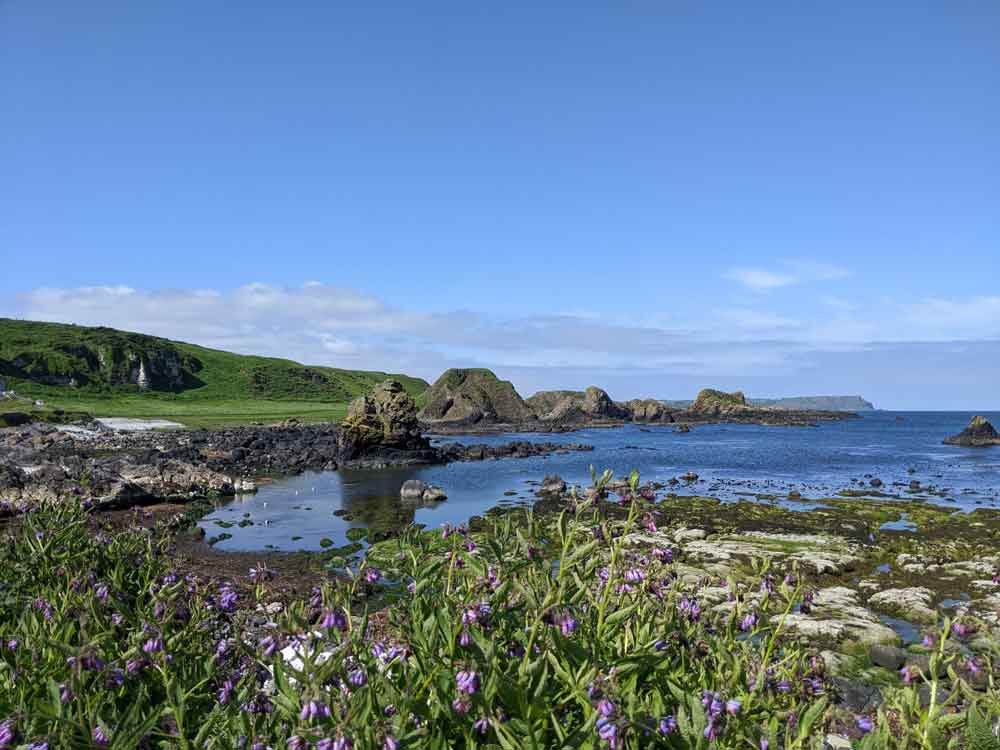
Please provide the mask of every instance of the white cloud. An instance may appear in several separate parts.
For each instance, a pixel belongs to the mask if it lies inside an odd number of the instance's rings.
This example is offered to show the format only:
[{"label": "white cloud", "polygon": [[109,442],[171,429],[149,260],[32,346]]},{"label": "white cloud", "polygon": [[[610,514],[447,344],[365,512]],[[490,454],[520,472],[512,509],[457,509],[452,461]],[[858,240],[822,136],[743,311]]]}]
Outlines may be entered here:
[{"label": "white cloud", "polygon": [[752,268],[733,268],[726,273],[725,277],[754,290],[768,290],[796,284],[799,280],[791,274]]},{"label": "white cloud", "polygon": [[782,263],[780,269],[767,269],[756,267],[735,267],[725,272],[724,277],[755,291],[767,291],[784,287],[806,283],[840,280],[850,276],[850,271],[835,265],[812,261],[794,260]]},{"label": "white cloud", "polygon": [[[747,306],[698,311],[702,318],[679,321],[665,313],[642,320],[610,319],[591,314],[558,314],[497,318],[474,311],[427,312],[399,309],[363,291],[311,281],[295,288],[255,282],[232,290],[141,290],[113,285],[61,289],[43,288],[23,294],[0,313],[30,319],[113,326],[232,351],[286,357],[306,363],[409,373],[432,379],[449,366],[488,366],[519,384],[518,376],[534,387],[563,387],[580,381],[647,384],[623,395],[685,396],[669,384],[703,382],[790,383],[824,376],[831,361],[863,362],[868,353],[906,342],[975,341],[1000,336],[1000,297],[978,297],[962,300],[935,298],[904,305],[874,299],[846,306],[834,297],[802,319],[784,313]],[[810,392],[810,387],[774,386],[768,392]],[[858,382],[850,390],[864,390]],[[907,368],[923,366],[909,361]]]}]

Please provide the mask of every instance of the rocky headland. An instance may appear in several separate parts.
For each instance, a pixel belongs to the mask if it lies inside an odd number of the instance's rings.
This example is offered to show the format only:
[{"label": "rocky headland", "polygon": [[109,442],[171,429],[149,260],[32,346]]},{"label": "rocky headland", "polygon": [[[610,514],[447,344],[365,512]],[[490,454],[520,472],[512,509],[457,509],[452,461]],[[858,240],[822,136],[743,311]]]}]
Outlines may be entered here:
[{"label": "rocky headland", "polygon": [[426,406],[417,414],[424,431],[444,434],[489,433],[512,431],[559,432],[591,427],[605,427],[633,423],[653,425],[676,424],[686,429],[692,424],[718,422],[744,422],[772,425],[806,425],[825,420],[844,419],[853,413],[761,405],[747,400],[742,392],[727,393],[712,389],[702,390],[694,401],[683,406],[653,398],[637,398],[622,402],[613,400],[606,391],[596,386],[591,386],[582,391],[564,390],[541,391],[524,400],[509,381],[502,381],[491,371],[483,369],[460,370],[453,368],[440,377],[426,393]]}]

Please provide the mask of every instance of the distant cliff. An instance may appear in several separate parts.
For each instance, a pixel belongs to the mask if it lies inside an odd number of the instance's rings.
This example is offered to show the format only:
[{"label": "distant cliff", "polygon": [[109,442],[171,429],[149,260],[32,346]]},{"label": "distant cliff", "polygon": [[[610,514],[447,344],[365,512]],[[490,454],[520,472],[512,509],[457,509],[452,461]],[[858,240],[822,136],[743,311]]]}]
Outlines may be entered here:
[{"label": "distant cliff", "polygon": [[[746,405],[757,407],[766,407],[779,410],[796,411],[830,411],[857,412],[874,410],[874,405],[860,396],[801,396],[769,399],[761,398],[749,398],[744,401]],[[662,401],[669,409],[684,410],[692,407],[694,402],[690,400],[679,400],[675,399]]]},{"label": "distant cliff", "polygon": [[772,408],[790,410],[811,410],[857,412],[874,410],[874,405],[860,396],[803,396],[772,399],[751,399],[750,403],[756,406],[767,406]]}]

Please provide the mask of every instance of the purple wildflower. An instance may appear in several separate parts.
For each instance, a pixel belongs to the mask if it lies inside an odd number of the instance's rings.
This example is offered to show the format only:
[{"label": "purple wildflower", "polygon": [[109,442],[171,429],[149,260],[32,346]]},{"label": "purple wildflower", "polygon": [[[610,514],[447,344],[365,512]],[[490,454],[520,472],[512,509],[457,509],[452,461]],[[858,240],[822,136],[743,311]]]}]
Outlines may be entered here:
[{"label": "purple wildflower", "polygon": [[342,609],[337,609],[333,610],[326,610],[321,621],[321,627],[328,630],[336,629],[342,631],[347,631],[347,619]]},{"label": "purple wildflower", "polygon": [[368,680],[367,676],[363,668],[357,668],[348,672],[348,681],[353,685],[357,687],[361,687],[367,684]]},{"label": "purple wildflower", "polygon": [[874,728],[874,724],[871,718],[864,716],[859,716],[857,719],[857,725],[860,731],[864,734],[870,733]]},{"label": "purple wildflower", "polygon": [[665,735],[677,732],[679,728],[676,720],[673,715],[667,715],[660,720],[659,725],[659,733]]},{"label": "purple wildflower", "polygon": [[370,584],[373,584],[379,581],[382,576],[381,572],[376,568],[370,567],[365,570],[364,577],[365,581]]},{"label": "purple wildflower", "polygon": [[217,693],[217,702],[222,705],[227,705],[230,701],[235,688],[234,683],[230,680],[225,680]]},{"label": "purple wildflower", "polygon": [[624,581],[631,583],[641,583],[644,579],[644,575],[643,571],[637,568],[632,568],[625,571],[624,576]]},{"label": "purple wildflower", "polygon": [[478,674],[473,671],[463,671],[456,674],[456,684],[459,692],[465,693],[469,695],[475,694],[479,688],[480,682]]},{"label": "purple wildflower", "polygon": [[317,718],[329,718],[331,714],[329,707],[324,702],[310,700],[303,705],[299,715],[300,720],[307,721]]},{"label": "purple wildflower", "polygon": [[149,654],[153,654],[161,652],[164,650],[164,643],[161,637],[157,636],[153,638],[151,638],[144,643],[142,647],[143,652]]},{"label": "purple wildflower", "polygon": [[452,701],[452,707],[455,712],[460,715],[465,715],[471,708],[471,703],[467,698],[460,696]]},{"label": "purple wildflower", "polygon": [[259,641],[259,646],[265,657],[271,657],[277,652],[279,645],[278,640],[273,636],[267,635]]},{"label": "purple wildflower", "polygon": [[664,563],[671,563],[673,560],[673,550],[666,548],[654,547],[651,554],[654,558]]},{"label": "purple wildflower", "polygon": [[743,619],[740,624],[739,629],[743,632],[748,632],[754,629],[758,623],[758,617],[756,613],[750,611]]},{"label": "purple wildflower", "polygon": [[96,726],[92,732],[92,738],[95,746],[101,748],[109,747],[110,739],[108,735],[101,726]]},{"label": "purple wildflower", "polygon": [[595,727],[597,731],[599,738],[604,741],[608,742],[611,747],[617,747],[618,741],[618,729],[616,724],[606,717],[602,717],[597,720]]}]

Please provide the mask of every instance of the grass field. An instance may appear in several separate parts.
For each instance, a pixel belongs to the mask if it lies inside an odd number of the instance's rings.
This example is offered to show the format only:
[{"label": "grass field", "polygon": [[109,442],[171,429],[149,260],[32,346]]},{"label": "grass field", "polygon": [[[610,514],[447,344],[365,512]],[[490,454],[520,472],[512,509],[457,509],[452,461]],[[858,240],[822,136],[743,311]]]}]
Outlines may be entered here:
[{"label": "grass field", "polygon": [[[44,399],[46,412],[55,409],[101,416],[172,419],[192,427],[278,421],[294,417],[304,421],[337,421],[344,417],[349,402],[388,377],[396,378],[420,404],[428,384],[421,379],[399,374],[304,365],[285,359],[236,354],[150,336],[100,328],[0,319],[0,374],[24,400],[0,402],[0,411],[31,410],[31,400]],[[142,391],[135,385],[121,382],[124,373],[141,358],[148,362],[157,357],[183,363],[184,384],[174,388]],[[77,379],[77,387],[42,383],[55,377]]]}]

